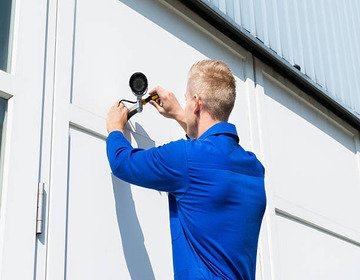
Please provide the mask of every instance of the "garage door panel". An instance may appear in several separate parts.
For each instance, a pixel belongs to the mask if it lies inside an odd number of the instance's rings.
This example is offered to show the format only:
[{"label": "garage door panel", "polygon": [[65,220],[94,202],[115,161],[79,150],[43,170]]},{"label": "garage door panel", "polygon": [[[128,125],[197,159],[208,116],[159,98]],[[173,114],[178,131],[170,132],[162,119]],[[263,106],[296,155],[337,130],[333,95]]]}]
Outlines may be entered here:
[{"label": "garage door panel", "polygon": [[[117,100],[124,98],[134,100],[128,84],[130,75],[139,70],[147,75],[149,82],[149,89],[159,85],[174,91],[182,105],[186,104],[184,98],[188,70],[193,63],[204,58],[214,58],[221,59],[227,62],[236,77],[239,89],[245,80],[244,61],[246,55],[245,51],[243,56],[227,46],[218,39],[214,40],[208,32],[186,20],[172,9],[165,5],[154,1],[112,1],[78,0],[76,4],[73,55],[72,91],[71,102],[77,106],[104,118],[110,106]],[[158,127],[166,127],[168,133],[164,134],[163,131],[152,129],[150,137],[156,137],[158,143],[170,141],[170,134],[176,138],[183,137],[183,133],[176,123],[159,117],[157,111],[148,104],[142,114],[133,117],[132,122],[140,122],[147,130],[154,127],[154,121]]]},{"label": "garage door panel", "polygon": [[355,213],[359,213],[360,207],[358,200],[360,196],[359,168],[356,155],[356,147],[354,135],[331,119],[323,114],[320,109],[314,107],[291,90],[282,85],[269,75],[264,74],[261,86],[264,90],[262,114],[264,139],[264,152],[266,160],[267,172],[270,186],[275,195],[294,204],[302,207],[343,226],[360,232],[360,221],[353,218]]},{"label": "garage door panel", "polygon": [[278,271],[279,279],[286,279],[301,280],[305,279],[310,280],[326,279],[330,280],[341,279],[345,279],[354,280],[359,278],[360,274],[360,253],[359,246],[340,239],[333,235],[309,226],[305,223],[301,223],[288,217],[276,215],[276,239],[279,239],[277,250],[278,264],[279,262]]},{"label": "garage door panel", "polygon": [[[66,279],[170,279],[172,274],[171,267],[172,262],[168,220],[167,199],[165,195],[158,192],[137,187],[133,187],[113,176],[107,161],[105,150],[105,140],[94,136],[87,132],[70,128],[70,158],[69,173],[67,227],[66,262]],[[131,140],[134,146],[153,146],[155,142],[140,135],[131,136]],[[149,205],[155,205],[150,210]]]}]

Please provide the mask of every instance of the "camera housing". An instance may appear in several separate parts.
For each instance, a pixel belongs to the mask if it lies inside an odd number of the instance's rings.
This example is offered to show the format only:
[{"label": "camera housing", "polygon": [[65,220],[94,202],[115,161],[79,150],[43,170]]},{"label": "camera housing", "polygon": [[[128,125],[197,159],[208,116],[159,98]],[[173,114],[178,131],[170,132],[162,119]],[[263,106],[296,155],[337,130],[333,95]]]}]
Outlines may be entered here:
[{"label": "camera housing", "polygon": [[148,82],[146,77],[143,73],[139,72],[136,72],[131,76],[129,81],[129,85],[133,93],[137,98],[141,98],[142,96],[146,94],[148,87]]},{"label": "camera housing", "polygon": [[135,72],[130,78],[129,83],[129,85],[133,93],[136,97],[137,99],[136,103],[133,107],[129,109],[128,118],[129,119],[134,115],[139,112],[140,113],[143,109],[143,105],[142,96],[146,94],[148,87],[148,82],[146,77],[143,73],[139,72]]}]

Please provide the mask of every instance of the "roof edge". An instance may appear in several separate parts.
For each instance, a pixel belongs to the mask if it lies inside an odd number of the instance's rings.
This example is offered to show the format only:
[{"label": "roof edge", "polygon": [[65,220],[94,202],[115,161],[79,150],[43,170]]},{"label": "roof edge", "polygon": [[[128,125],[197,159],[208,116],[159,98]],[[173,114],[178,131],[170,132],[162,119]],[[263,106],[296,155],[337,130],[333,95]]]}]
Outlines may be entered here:
[{"label": "roof edge", "polygon": [[201,0],[177,0],[180,2],[222,33],[235,42],[250,52],[256,57],[266,64],[273,68],[277,72],[296,86],[305,93],[310,96],[329,110],[359,131],[360,131],[360,119],[348,109],[325,93],[323,89],[311,79],[273,51],[267,47],[258,39],[252,35],[245,29],[233,23],[224,16],[217,12]]}]

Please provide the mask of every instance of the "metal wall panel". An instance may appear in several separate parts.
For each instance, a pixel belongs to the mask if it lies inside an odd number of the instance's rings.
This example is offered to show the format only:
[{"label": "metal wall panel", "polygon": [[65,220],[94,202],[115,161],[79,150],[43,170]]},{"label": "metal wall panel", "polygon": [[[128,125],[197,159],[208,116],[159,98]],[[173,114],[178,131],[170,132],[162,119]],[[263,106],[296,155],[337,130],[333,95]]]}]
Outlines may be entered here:
[{"label": "metal wall panel", "polygon": [[281,0],[235,0],[231,1],[225,0],[203,0],[208,5],[234,23],[249,31],[252,35],[260,40],[268,47],[291,64],[296,64],[301,67],[301,71],[322,87],[325,93],[347,108],[360,118],[360,60],[358,54],[360,50],[360,29],[355,27],[360,26],[360,4],[355,0],[320,1],[304,0],[295,0],[291,1]]}]

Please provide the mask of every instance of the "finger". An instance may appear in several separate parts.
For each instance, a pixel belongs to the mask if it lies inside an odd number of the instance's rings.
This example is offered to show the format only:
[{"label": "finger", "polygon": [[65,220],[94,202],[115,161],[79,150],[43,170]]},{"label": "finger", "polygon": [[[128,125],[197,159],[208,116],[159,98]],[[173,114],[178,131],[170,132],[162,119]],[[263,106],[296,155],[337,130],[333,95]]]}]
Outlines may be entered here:
[{"label": "finger", "polygon": [[149,96],[150,95],[158,94],[161,99],[161,96],[163,96],[164,90],[162,87],[158,86],[156,87],[149,92]]},{"label": "finger", "polygon": [[151,106],[152,105],[160,112],[163,108],[156,102],[152,100],[150,102]]},{"label": "finger", "polygon": [[160,96],[157,90],[157,86],[156,88],[154,88],[149,92],[147,93],[151,96],[156,95]]}]

